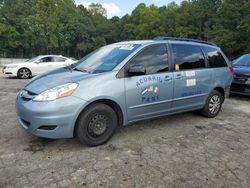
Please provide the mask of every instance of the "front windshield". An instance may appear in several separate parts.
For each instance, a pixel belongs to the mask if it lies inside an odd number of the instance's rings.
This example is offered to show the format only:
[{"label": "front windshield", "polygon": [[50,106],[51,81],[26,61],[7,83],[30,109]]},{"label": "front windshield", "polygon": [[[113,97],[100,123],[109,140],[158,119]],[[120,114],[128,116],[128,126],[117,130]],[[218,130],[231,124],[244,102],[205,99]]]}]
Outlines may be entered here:
[{"label": "front windshield", "polygon": [[134,51],[141,45],[138,44],[114,44],[106,46],[105,46],[98,49],[91,53],[80,60],[79,61],[76,66],[75,69],[85,72],[85,71],[89,73],[99,73],[111,71],[119,64],[129,55]]},{"label": "front windshield", "polygon": [[33,62],[39,59],[40,57],[41,56],[36,56],[38,57],[35,57],[25,61],[26,62]]},{"label": "front windshield", "polygon": [[248,55],[244,55],[240,57],[234,61],[234,66],[250,66],[250,54],[246,54]]}]

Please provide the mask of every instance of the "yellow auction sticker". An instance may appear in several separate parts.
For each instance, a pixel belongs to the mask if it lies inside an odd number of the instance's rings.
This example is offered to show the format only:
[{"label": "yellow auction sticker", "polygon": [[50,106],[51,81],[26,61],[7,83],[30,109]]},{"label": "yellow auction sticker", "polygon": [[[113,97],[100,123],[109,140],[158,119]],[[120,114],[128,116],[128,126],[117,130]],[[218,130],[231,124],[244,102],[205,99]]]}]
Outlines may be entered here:
[{"label": "yellow auction sticker", "polygon": [[177,70],[179,70],[179,65],[177,64],[175,64],[175,70],[179,71]]}]

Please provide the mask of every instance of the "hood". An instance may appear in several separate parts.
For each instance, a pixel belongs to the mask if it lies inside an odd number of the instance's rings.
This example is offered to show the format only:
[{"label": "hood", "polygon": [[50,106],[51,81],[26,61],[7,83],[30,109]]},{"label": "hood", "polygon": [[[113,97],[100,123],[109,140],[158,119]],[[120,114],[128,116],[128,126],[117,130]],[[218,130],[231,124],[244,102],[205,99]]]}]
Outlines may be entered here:
[{"label": "hood", "polygon": [[51,89],[57,86],[62,85],[68,83],[77,82],[81,80],[95,76],[97,75],[95,74],[91,74],[74,70],[70,71],[70,70],[65,68],[61,68],[41,75],[34,78],[26,85],[24,89],[33,93],[38,94],[39,94],[49,89]]},{"label": "hood", "polygon": [[250,67],[248,66],[236,66],[234,67],[235,71],[235,75],[246,75],[250,76]]},{"label": "hood", "polygon": [[4,64],[4,66],[19,65],[28,64],[26,63],[31,63],[33,62],[29,62],[21,61],[22,62],[18,62],[12,63]]},{"label": "hood", "polygon": [[25,62],[18,62],[18,63],[5,64],[3,65],[7,67],[10,66],[17,66],[22,65],[27,63]]}]

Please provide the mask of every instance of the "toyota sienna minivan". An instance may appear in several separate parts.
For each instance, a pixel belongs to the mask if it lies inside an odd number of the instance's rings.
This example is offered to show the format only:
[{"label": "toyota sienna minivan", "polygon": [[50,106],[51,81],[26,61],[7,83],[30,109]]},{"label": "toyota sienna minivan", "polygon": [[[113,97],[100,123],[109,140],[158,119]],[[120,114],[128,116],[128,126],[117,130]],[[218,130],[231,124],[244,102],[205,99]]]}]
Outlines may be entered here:
[{"label": "toyota sienna minivan", "polygon": [[80,142],[92,146],[100,145],[108,141],[115,131],[116,127],[129,124],[136,121],[184,112],[198,110],[205,116],[211,118],[217,116],[221,109],[224,99],[228,96],[234,70],[229,61],[219,47],[212,43],[198,40],[162,37],[152,40],[119,42],[102,47],[89,54],[74,65],[58,69],[33,78],[18,94],[16,103],[18,122],[26,131],[36,136],[56,139],[77,137]]}]

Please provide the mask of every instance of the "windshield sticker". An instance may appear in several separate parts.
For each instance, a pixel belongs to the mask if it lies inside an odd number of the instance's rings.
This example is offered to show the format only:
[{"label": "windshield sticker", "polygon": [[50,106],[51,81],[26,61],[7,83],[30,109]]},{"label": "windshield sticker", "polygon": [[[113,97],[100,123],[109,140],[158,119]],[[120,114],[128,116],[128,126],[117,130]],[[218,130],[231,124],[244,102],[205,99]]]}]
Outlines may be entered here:
[{"label": "windshield sticker", "polygon": [[195,76],[195,71],[185,71],[186,77],[190,77]]},{"label": "windshield sticker", "polygon": [[145,84],[149,82],[153,82],[162,83],[163,81],[164,80],[160,77],[156,76],[146,76],[142,78],[137,81],[136,84],[137,88],[138,88],[144,84]]},{"label": "windshield sticker", "polygon": [[124,50],[133,50],[134,49],[134,45],[130,44],[123,44],[125,45],[120,45],[119,49]]},{"label": "windshield sticker", "polygon": [[197,85],[196,84],[196,79],[187,79],[186,82],[186,86],[188,87]]}]

